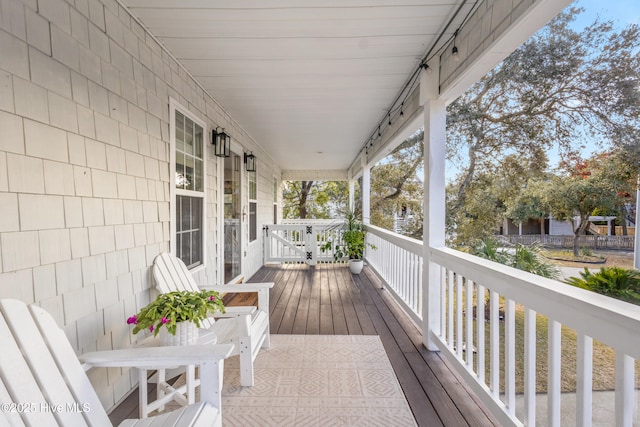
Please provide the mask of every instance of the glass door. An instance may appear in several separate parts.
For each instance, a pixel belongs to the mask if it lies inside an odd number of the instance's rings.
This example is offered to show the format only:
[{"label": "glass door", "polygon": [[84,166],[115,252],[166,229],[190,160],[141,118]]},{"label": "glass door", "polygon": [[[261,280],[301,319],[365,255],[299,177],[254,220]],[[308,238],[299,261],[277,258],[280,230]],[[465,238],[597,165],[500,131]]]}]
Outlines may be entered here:
[{"label": "glass door", "polygon": [[237,154],[232,152],[230,157],[224,157],[224,282],[228,283],[241,274],[241,168],[241,157]]}]

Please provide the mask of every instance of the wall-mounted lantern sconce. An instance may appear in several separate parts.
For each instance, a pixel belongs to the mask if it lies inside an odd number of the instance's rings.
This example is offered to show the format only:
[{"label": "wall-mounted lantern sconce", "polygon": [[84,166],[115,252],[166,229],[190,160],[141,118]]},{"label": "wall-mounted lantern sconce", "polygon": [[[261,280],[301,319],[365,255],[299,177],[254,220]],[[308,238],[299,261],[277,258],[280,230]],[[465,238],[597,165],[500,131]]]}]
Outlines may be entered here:
[{"label": "wall-mounted lantern sconce", "polygon": [[251,152],[250,154],[244,153],[244,162],[246,167],[246,171],[249,172],[255,172],[256,170],[256,157]]},{"label": "wall-mounted lantern sconce", "polygon": [[219,157],[230,157],[230,136],[224,132],[224,128],[220,128],[223,130],[218,131],[219,127],[216,127],[216,129],[212,131],[212,143],[215,147],[215,155]]}]

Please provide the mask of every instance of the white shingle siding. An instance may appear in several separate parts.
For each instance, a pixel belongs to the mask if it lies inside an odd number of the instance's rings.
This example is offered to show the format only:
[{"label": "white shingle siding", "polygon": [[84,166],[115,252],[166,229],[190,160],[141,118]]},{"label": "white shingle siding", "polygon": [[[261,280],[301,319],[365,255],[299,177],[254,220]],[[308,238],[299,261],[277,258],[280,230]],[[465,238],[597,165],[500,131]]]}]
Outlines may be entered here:
[{"label": "white shingle siding", "polygon": [[[169,250],[171,212],[170,187],[169,100],[170,95],[210,126],[219,125],[229,130],[235,142],[257,154],[259,161],[259,222],[272,218],[272,163],[246,133],[221,109],[129,14],[115,0],[45,0],[0,0],[0,185],[0,298],[10,297],[41,305],[60,323],[76,351],[127,347],[140,338],[132,335],[125,319],[149,302],[151,282],[150,266],[157,253]],[[217,281],[221,260],[218,224],[219,190],[218,159],[208,150],[206,189],[206,268],[196,276],[200,283]],[[128,369],[92,370],[89,375],[107,409],[129,392],[138,379]],[[261,266],[261,242],[248,247],[249,255],[243,259],[247,279]],[[207,150],[211,148],[208,134],[204,136]]]}]

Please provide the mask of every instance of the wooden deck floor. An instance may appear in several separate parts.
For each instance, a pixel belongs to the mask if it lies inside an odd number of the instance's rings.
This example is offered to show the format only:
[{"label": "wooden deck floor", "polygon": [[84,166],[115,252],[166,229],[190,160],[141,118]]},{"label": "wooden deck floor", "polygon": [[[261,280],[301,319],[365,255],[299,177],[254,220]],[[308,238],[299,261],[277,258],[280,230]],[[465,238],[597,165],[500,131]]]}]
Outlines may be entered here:
[{"label": "wooden deck floor", "polygon": [[[477,398],[443,360],[438,353],[427,351],[422,345],[419,330],[382,288],[377,276],[367,268],[359,275],[352,275],[344,264],[321,264],[313,268],[303,264],[266,265],[251,278],[251,282],[273,281],[275,285],[270,295],[271,334],[290,334],[379,335],[409,404],[419,426],[488,426],[499,425]],[[134,393],[111,414],[110,419],[116,425],[124,418],[137,417],[137,393]],[[228,305],[244,304],[247,299],[230,298]]]}]

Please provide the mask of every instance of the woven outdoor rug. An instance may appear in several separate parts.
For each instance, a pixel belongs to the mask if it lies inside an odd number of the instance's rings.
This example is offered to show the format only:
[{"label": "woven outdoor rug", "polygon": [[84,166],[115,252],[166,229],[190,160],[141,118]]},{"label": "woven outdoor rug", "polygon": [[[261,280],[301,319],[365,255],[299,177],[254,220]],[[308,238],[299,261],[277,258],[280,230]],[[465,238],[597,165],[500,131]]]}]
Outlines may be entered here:
[{"label": "woven outdoor rug", "polygon": [[271,335],[271,347],[260,351],[255,362],[255,385],[251,387],[240,387],[238,357],[226,359],[222,399],[223,427],[309,426],[416,426],[414,418],[378,336],[284,335]]}]

